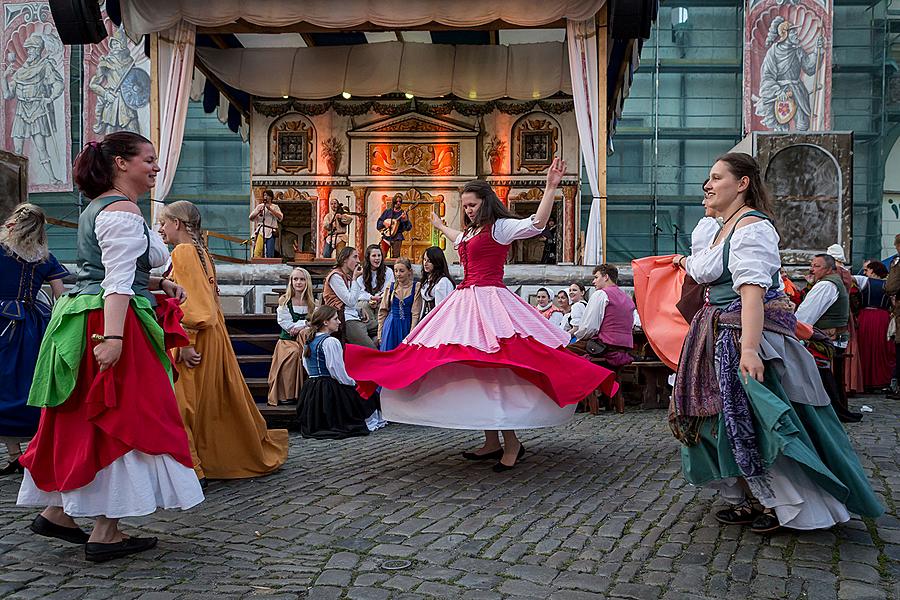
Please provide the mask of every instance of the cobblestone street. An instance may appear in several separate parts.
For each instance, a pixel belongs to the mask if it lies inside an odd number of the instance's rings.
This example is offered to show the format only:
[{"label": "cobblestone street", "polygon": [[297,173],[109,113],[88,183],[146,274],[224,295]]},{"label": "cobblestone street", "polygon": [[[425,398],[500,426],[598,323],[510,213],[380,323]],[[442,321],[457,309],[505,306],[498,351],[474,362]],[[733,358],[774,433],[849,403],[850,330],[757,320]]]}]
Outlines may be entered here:
[{"label": "cobblestone street", "polygon": [[125,530],[160,536],[159,547],[138,557],[97,565],[85,562],[81,548],[30,534],[28,526],[35,512],[14,507],[20,476],[0,479],[0,597],[7,598],[322,598],[382,599],[447,598],[549,598],[561,600],[596,598],[804,598],[817,599],[900,598],[900,465],[900,403],[869,395],[852,402],[871,405],[875,411],[848,429],[875,488],[889,512],[874,522],[851,521],[830,531],[759,536],[735,526],[721,527],[712,516],[719,503],[710,493],[686,485],[681,477],[677,442],[670,436],[663,411],[628,410],[625,415],[580,415],[566,428],[525,432],[526,459],[512,472],[495,475],[488,464],[472,464],[458,454],[480,444],[480,433],[392,425],[368,437],[336,442],[310,441],[293,434],[290,458],[280,473],[256,481],[211,482],[205,503],[188,512],[166,512],[128,521]]}]

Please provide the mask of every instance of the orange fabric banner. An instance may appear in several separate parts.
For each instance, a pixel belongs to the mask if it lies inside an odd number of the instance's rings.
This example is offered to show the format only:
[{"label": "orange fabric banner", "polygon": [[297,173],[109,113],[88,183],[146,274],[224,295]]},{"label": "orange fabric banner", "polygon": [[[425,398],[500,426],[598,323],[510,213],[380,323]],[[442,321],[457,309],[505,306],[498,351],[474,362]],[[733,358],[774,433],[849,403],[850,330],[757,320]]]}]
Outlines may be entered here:
[{"label": "orange fabric banner", "polygon": [[635,301],[643,330],[652,348],[661,361],[673,370],[677,370],[678,363],[683,343],[690,327],[676,306],[680,299],[685,278],[685,271],[672,265],[673,254],[668,256],[654,256],[633,260],[632,265],[634,276]]}]

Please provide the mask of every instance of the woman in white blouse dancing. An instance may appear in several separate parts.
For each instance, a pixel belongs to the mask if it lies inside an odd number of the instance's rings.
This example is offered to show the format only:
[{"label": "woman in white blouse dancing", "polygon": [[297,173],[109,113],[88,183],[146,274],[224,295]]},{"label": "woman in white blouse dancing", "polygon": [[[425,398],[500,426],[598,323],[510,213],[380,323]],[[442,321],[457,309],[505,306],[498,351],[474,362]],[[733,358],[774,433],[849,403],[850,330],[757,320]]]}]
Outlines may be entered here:
[{"label": "woman in white blouse dancing", "polygon": [[684,477],[692,484],[714,487],[734,507],[716,512],[716,519],[725,524],[750,525],[752,532],[765,533],[783,526],[801,530],[827,528],[850,519],[850,512],[875,518],[883,512],[823,388],[813,359],[797,338],[793,306],[782,291],[778,234],[773,224],[770,195],[761,180],[759,166],[748,154],[730,153],[720,157],[712,167],[705,188],[705,207],[715,220],[703,219],[693,234],[691,257],[674,256],[673,263],[706,288],[706,303],[694,317],[680,357],[669,417],[670,428],[680,442]]},{"label": "woman in white blouse dancing", "polygon": [[[187,345],[189,339],[180,324],[182,313],[177,301],[155,296],[150,290],[159,290],[184,302],[184,290],[170,281],[150,276],[150,268],[162,266],[170,259],[165,243],[145,223],[136,201],[153,187],[159,169],[153,145],[140,135],[120,131],[88,144],[75,159],[74,178],[77,186],[91,201],[79,216],[77,283],[56,305],[38,358],[37,371],[44,374],[32,386],[28,404],[44,408],[38,432],[20,461],[26,470],[17,501],[22,506],[49,506],[31,525],[35,533],[85,545],[86,560],[101,562],[146,550],[156,545],[155,537],[127,537],[116,526],[121,517],[149,515],[159,508],[189,508],[204,500],[200,484],[194,473],[188,441],[172,385],[172,367],[167,355],[168,344]],[[97,517],[89,540],[70,517]]]}]

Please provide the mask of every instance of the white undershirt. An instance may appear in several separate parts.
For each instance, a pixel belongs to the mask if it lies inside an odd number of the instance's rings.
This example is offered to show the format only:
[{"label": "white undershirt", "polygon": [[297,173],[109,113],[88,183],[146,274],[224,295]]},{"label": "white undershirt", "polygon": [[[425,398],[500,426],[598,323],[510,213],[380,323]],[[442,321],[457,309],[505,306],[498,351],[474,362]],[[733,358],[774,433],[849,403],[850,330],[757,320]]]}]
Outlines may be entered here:
[{"label": "white undershirt", "polygon": [[438,305],[448,296],[454,291],[455,287],[448,277],[442,277],[434,286],[430,292],[426,289],[427,285],[423,283],[420,286],[420,293],[423,300],[429,301],[434,300],[435,307]]},{"label": "white undershirt", "polygon": [[295,322],[287,306],[278,306],[276,310],[276,318],[279,325],[284,331],[290,334],[293,328],[306,326],[306,317],[308,313],[308,308],[304,305],[299,305],[293,304],[294,312],[302,316]]},{"label": "white undershirt", "polygon": [[[733,282],[733,290],[738,293],[741,286],[748,284],[758,285],[767,289],[772,285],[773,278],[781,268],[778,233],[768,220],[750,223],[735,230],[732,236],[728,263]],[[683,261],[686,272],[697,282],[703,284],[713,283],[722,275],[723,263],[724,242],[711,246],[718,231],[718,224],[712,221],[715,227],[711,226],[710,221],[703,218],[692,233],[692,254]],[[783,283],[779,283],[779,289],[783,289]]]},{"label": "white undershirt", "polygon": [[796,311],[796,316],[797,320],[807,324],[814,325],[822,316],[827,310],[839,298],[839,292],[836,286],[833,282],[823,280],[816,283],[807,294],[803,301],[798,307]]},{"label": "white undershirt", "polygon": [[[356,384],[355,380],[348,375],[345,368],[343,357],[343,349],[340,341],[336,338],[328,336],[321,344],[324,355],[327,368],[332,378],[343,384],[355,386]],[[309,361],[315,359],[312,355],[308,357],[304,356],[303,360],[307,373],[310,373]],[[325,333],[318,333],[316,337],[329,335]]]},{"label": "white undershirt", "polygon": [[358,302],[367,302],[371,299],[373,295],[377,295],[382,293],[387,289],[389,289],[391,283],[395,282],[395,277],[393,271],[390,269],[386,269],[384,282],[380,289],[377,289],[377,273],[373,272],[371,275],[371,287],[376,290],[375,294],[368,293],[365,288],[362,275],[356,278],[355,283],[356,287],[359,289]]},{"label": "white undershirt", "polygon": [[344,317],[345,321],[359,321],[360,319],[356,306],[359,300],[360,294],[363,290],[361,284],[354,280],[349,289],[340,274],[334,273],[329,279],[329,283],[334,293],[341,301],[344,305]]},{"label": "white undershirt", "polygon": [[[111,294],[134,295],[132,288],[134,282],[137,260],[147,250],[148,238],[145,234],[145,223],[142,216],[122,211],[101,211],[95,219],[95,232],[101,252],[101,260],[106,273],[101,284],[104,299]],[[170,259],[168,249],[157,232],[147,227],[149,234],[149,259],[151,268],[166,266]]]},{"label": "white undershirt", "polygon": [[605,291],[601,290],[595,290],[591,296],[577,326],[571,333],[577,340],[581,340],[593,338],[598,333],[605,315],[605,310],[609,302],[609,298]]},{"label": "white undershirt", "polygon": [[[543,233],[543,229],[537,228],[534,224],[537,215],[531,215],[530,217],[522,219],[516,218],[504,218],[496,220],[493,225],[491,233],[494,240],[499,243],[505,245],[510,245],[513,241],[535,237]],[[454,242],[454,247],[458,247],[462,241],[470,239],[476,234],[471,233],[465,238],[465,232],[461,232]]]}]

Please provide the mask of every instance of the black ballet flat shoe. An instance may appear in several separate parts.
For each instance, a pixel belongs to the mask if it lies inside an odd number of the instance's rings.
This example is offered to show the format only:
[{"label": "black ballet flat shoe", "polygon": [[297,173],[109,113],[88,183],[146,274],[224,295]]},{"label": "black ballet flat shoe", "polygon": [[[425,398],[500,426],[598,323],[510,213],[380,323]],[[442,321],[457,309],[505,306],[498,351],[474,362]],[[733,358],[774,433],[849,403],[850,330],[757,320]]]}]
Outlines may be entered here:
[{"label": "black ballet flat shoe", "polygon": [[500,459],[503,455],[503,449],[501,448],[494,451],[488,453],[482,454],[478,454],[474,452],[463,452],[462,455],[466,460],[479,461],[495,459]]},{"label": "black ballet flat shoe", "polygon": [[39,514],[31,523],[30,528],[35,534],[47,537],[57,538],[70,543],[77,544],[86,544],[90,536],[78,527],[71,528],[58,525],[53,523]]},{"label": "black ballet flat shoe", "polygon": [[780,529],[780,524],[778,519],[775,514],[769,511],[765,511],[755,518],[752,523],[750,528],[753,533],[762,534],[773,532]]},{"label": "black ballet flat shoe", "polygon": [[201,490],[206,490],[208,486],[208,482],[207,478],[204,477],[199,479],[199,483],[201,488]]},{"label": "black ballet flat shoe", "polygon": [[0,476],[4,476],[24,472],[24,468],[19,461],[18,457],[11,461],[2,469],[0,469]]},{"label": "black ballet flat shoe", "polygon": [[844,423],[856,423],[861,421],[863,416],[862,413],[847,411],[849,412],[841,412],[837,415],[840,421]]},{"label": "black ballet flat shoe", "polygon": [[506,465],[499,461],[493,465],[492,470],[497,473],[507,471],[513,469],[517,465],[524,455],[525,449],[522,444],[518,453],[517,452],[516,463],[511,466]]},{"label": "black ballet flat shoe", "polygon": [[131,537],[117,543],[105,543],[89,542],[85,544],[85,559],[91,562],[99,563],[120,558],[145,551],[151,549],[157,545],[157,537]]}]

